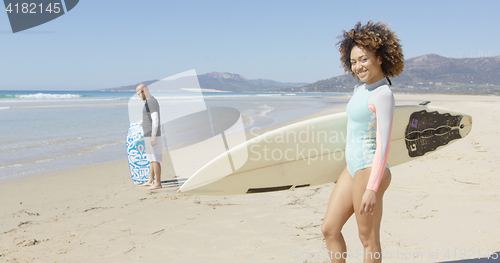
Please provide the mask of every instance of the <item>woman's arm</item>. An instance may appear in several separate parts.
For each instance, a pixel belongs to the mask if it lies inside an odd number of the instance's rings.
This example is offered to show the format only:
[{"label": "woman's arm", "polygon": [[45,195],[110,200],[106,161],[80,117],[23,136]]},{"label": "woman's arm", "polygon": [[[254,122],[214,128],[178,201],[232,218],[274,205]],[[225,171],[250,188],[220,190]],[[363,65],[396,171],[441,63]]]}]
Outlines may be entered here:
[{"label": "woman's arm", "polygon": [[381,181],[387,162],[391,140],[393,119],[395,105],[395,101],[391,89],[386,85],[378,88],[372,92],[368,101],[368,107],[376,113],[377,124],[376,145],[375,155],[373,160],[371,173],[369,181],[367,185],[367,190],[377,191]]}]

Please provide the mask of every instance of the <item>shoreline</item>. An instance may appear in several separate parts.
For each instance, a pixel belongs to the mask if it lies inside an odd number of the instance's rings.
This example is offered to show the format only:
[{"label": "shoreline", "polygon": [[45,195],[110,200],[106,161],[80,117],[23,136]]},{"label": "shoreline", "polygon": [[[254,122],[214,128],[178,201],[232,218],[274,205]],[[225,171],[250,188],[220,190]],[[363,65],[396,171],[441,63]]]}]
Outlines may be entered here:
[{"label": "shoreline", "polygon": [[[247,140],[253,137],[252,133],[259,134],[288,125],[294,123],[312,118],[321,116],[332,113],[339,112],[331,109],[336,107],[331,108],[319,110],[311,114],[302,116],[297,118],[275,124],[270,124],[272,125],[255,131],[249,131],[245,132],[246,134]],[[116,160],[102,162],[98,162],[90,164],[72,166],[68,167],[58,168],[52,168],[52,170],[32,173],[21,175],[16,175],[12,176],[4,177],[0,179],[0,184],[1,184],[7,181],[19,178],[29,178],[35,176],[40,176],[44,174],[49,174],[55,172],[62,171],[66,171],[74,169],[79,169],[90,165],[94,165],[106,163],[111,163],[117,161],[124,160],[128,160],[125,158],[120,159]],[[18,108],[27,108],[25,107],[15,107]],[[126,156],[125,149],[123,154]],[[125,139],[122,143],[125,144]],[[39,107],[45,107],[44,105]],[[34,108],[33,106],[29,108]]]},{"label": "shoreline", "polygon": [[[306,254],[324,251],[325,246],[320,227],[334,183],[286,191],[235,196],[194,196],[177,193],[170,189],[149,191],[132,183],[126,159],[0,181],[0,198],[2,205],[0,216],[0,260],[7,262],[196,262],[308,262],[325,262],[325,259],[305,259]],[[394,256],[383,261],[398,263],[397,253],[422,253],[421,260],[412,258],[413,262],[437,262],[453,260],[453,251],[467,250],[480,251],[482,257],[500,250],[497,229],[499,224],[500,180],[500,142],[497,138],[500,125],[500,117],[492,114],[500,109],[500,97],[477,95],[419,95],[395,94],[396,105],[409,104],[430,100],[432,105],[454,109],[473,115],[473,127],[470,135],[445,148],[408,163],[392,167],[393,179],[384,199],[381,239],[383,251]],[[343,230],[349,252],[363,248],[359,241],[355,219],[350,217]],[[344,107],[334,107],[290,121],[295,122],[344,110]],[[438,254],[436,258],[430,258],[430,251]],[[445,258],[446,251],[451,257]]]},{"label": "shoreline", "polygon": [[[452,99],[450,99],[450,95],[422,94],[405,94],[393,93],[396,100],[396,105],[412,105],[417,104],[420,102],[426,101],[429,96],[436,98],[441,102],[449,102],[468,101],[470,96],[479,101],[488,101],[493,96],[485,95],[452,95]],[[261,129],[256,130],[252,130],[245,132],[247,140],[249,140],[257,136],[276,129],[295,123],[318,117],[324,116],[330,114],[340,113],[345,111],[345,105],[338,106],[320,110],[311,114],[303,116]],[[54,170],[45,172],[24,175],[12,177],[6,177],[0,180],[0,185],[5,182],[13,180],[34,177],[48,175],[58,172],[62,172],[81,169],[90,166],[105,164],[111,164],[117,162],[127,162],[126,158],[116,160],[69,167],[62,168],[58,170]],[[340,99],[349,100],[351,96],[346,96],[344,97],[334,97]],[[436,105],[431,102],[431,105]]]}]

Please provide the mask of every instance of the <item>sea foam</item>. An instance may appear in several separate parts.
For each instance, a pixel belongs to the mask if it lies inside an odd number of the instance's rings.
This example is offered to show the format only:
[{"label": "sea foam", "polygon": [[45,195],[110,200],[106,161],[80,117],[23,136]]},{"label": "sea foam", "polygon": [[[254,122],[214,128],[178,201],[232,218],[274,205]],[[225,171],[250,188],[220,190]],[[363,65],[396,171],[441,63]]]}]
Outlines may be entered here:
[{"label": "sea foam", "polygon": [[68,99],[78,98],[82,97],[82,95],[74,94],[53,94],[41,93],[38,93],[34,94],[18,95],[14,96],[17,98],[24,99]]}]

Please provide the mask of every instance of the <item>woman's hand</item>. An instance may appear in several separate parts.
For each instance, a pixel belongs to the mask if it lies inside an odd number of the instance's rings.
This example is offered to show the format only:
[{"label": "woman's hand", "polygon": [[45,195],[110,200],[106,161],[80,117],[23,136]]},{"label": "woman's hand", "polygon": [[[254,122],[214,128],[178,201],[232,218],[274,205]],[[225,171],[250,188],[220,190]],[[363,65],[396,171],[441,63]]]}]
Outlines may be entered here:
[{"label": "woman's hand", "polygon": [[365,190],[365,191],[362,197],[360,209],[360,215],[362,215],[364,213],[371,213],[372,216],[375,209],[377,200],[377,196],[375,191],[369,190]]}]

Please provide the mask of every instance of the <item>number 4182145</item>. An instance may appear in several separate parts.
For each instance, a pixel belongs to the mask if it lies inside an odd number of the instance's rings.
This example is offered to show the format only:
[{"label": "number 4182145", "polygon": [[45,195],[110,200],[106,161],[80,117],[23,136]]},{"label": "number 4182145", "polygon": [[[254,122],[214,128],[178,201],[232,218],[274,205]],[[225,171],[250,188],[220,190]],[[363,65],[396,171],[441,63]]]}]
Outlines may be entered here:
[{"label": "number 4182145", "polygon": [[12,3],[9,3],[9,4],[6,9],[6,10],[9,14],[13,12],[18,13],[26,13],[24,14],[30,13],[34,14],[39,13],[46,12],[53,13],[51,12],[57,13],[61,12],[60,3],[50,3],[44,7],[43,8],[42,3],[38,5],[34,3],[22,3],[20,6],[19,3],[12,5]]}]

